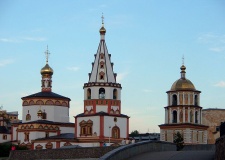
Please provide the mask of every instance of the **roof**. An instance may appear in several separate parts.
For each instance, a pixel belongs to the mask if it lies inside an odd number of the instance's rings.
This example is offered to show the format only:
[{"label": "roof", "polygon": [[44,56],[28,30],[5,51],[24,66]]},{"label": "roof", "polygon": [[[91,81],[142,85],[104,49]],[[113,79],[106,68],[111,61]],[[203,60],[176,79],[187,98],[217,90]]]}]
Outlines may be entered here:
[{"label": "roof", "polygon": [[196,90],[195,87],[191,81],[185,78],[181,78],[179,79],[173,83],[173,84],[170,91],[185,90],[194,90],[192,91]]},{"label": "roof", "polygon": [[97,52],[95,55],[95,59],[92,66],[92,70],[89,77],[89,83],[94,82],[99,82],[112,83],[116,83],[116,75],[113,71],[113,63],[111,63],[111,56],[108,52],[104,37],[105,32],[105,28],[104,27],[100,29],[100,31],[101,39],[98,47]]},{"label": "roof", "polygon": [[9,130],[4,126],[0,126],[0,133],[9,133]]},{"label": "roof", "polygon": [[55,125],[62,124],[73,124],[75,123],[67,122],[56,122],[45,120],[37,120],[35,121],[25,122],[21,124],[35,124],[33,123],[42,124],[57,124]]},{"label": "roof", "polygon": [[94,116],[111,116],[122,117],[129,118],[129,116],[123,114],[115,115],[109,114],[105,112],[102,111],[94,114],[85,114],[83,113],[79,114],[76,116],[74,117],[84,117],[89,116],[87,117]]},{"label": "roof", "polygon": [[48,137],[35,139],[35,140],[39,140],[50,139],[74,139],[75,134],[73,133],[65,133],[58,135],[54,136],[50,136]]},{"label": "roof", "polygon": [[39,92],[28,96],[22,97],[22,99],[27,98],[41,97],[44,98],[42,97],[53,98],[57,98],[66,99],[70,101],[70,98],[62,96],[53,92]]}]

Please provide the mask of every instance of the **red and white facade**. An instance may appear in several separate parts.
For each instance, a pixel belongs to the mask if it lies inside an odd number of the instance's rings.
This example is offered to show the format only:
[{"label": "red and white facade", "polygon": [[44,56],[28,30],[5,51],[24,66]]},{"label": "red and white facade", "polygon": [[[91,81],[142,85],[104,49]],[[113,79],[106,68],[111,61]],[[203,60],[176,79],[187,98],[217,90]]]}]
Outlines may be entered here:
[{"label": "red and white facade", "polygon": [[108,52],[105,41],[105,35],[106,31],[104,27],[104,23],[103,22],[100,31],[100,41],[97,52],[94,56],[96,58],[92,64],[92,70],[89,74],[89,79],[88,83],[85,83],[83,87],[84,91],[84,111],[80,114],[75,117],[75,138],[81,143],[78,145],[89,146],[102,146],[103,142],[108,143],[108,145],[115,143],[119,143],[124,138],[128,138],[129,132],[129,116],[121,114],[121,92],[122,88],[120,84],[116,82],[116,73],[113,72],[113,64],[111,61],[111,56]]},{"label": "red and white facade", "polygon": [[168,104],[165,108],[165,123],[160,125],[159,124],[160,130],[160,140],[163,141],[173,142],[175,133],[180,132],[184,139],[184,144],[207,144],[207,128],[209,127],[202,124],[202,108],[200,105],[200,91],[196,90],[192,82],[185,77],[185,72],[186,68],[183,64],[181,67],[181,78],[174,82],[171,88],[167,93],[168,97]]},{"label": "red and white facade", "polygon": [[[74,123],[69,123],[69,115],[70,99],[68,98],[52,92],[52,78],[53,72],[52,68],[48,64],[48,49],[46,52],[47,57],[46,64],[41,70],[42,79],[41,82],[42,85],[41,92],[36,93],[22,98],[22,123],[16,123],[12,124],[12,132],[11,141],[18,144],[26,146],[31,149],[39,149],[54,148],[58,148],[68,143],[68,139],[58,138],[67,134],[74,134]],[[57,137],[54,139],[49,137]]]}]

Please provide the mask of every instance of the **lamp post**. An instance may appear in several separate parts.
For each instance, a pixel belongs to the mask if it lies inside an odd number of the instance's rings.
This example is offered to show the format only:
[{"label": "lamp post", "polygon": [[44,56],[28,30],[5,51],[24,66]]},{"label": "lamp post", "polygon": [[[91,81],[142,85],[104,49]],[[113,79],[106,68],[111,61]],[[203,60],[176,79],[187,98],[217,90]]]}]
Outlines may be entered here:
[{"label": "lamp post", "polygon": [[109,126],[109,147],[110,145],[110,130],[111,126]]}]

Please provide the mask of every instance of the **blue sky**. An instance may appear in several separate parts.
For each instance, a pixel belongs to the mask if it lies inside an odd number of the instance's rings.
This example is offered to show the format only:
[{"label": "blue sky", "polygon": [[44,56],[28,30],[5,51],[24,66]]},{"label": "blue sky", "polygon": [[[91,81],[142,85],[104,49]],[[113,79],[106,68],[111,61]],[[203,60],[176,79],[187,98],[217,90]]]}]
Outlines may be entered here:
[{"label": "blue sky", "polygon": [[44,53],[48,44],[50,53],[49,64],[54,69],[53,82],[53,92],[71,98],[70,120],[74,121],[73,117],[83,111],[83,84],[88,82],[88,74],[91,70],[91,64],[94,60],[100,38],[99,33],[102,12],[104,12],[106,33],[106,43],[114,65],[114,70],[118,75],[118,80],[122,85],[122,113],[130,116],[130,131],[137,130],[143,133],[148,132],[159,132],[158,125],[164,123],[164,108],[167,104],[167,92],[175,81],[180,78],[180,67],[182,63],[182,56],[185,56],[186,77],[193,82],[196,88],[201,91],[201,107],[206,108],[225,108],[225,75],[224,71],[225,65],[225,1],[221,0],[142,0],[138,1],[130,0],[115,0],[111,1],[91,0],[78,0],[74,1],[52,0],[47,1],[43,0],[35,1],[25,0],[21,1],[11,0],[12,1],[2,0],[0,4],[0,72],[1,76],[0,83],[0,102],[7,111],[13,111],[18,110],[21,118],[22,105],[21,97],[41,91],[41,79],[40,70],[45,64],[45,57]]}]

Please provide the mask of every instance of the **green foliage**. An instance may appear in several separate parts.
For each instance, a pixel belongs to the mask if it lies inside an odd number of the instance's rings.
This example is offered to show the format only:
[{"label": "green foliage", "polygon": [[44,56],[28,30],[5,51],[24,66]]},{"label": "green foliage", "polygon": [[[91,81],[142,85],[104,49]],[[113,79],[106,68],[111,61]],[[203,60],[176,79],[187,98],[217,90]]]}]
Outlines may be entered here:
[{"label": "green foliage", "polygon": [[139,136],[139,132],[136,130],[135,130],[131,132],[130,136],[132,137]]},{"label": "green foliage", "polygon": [[174,136],[174,141],[172,142],[176,143],[177,149],[177,151],[179,151],[183,149],[184,145],[184,143],[183,139],[184,141],[183,137],[180,132],[177,132]]}]

